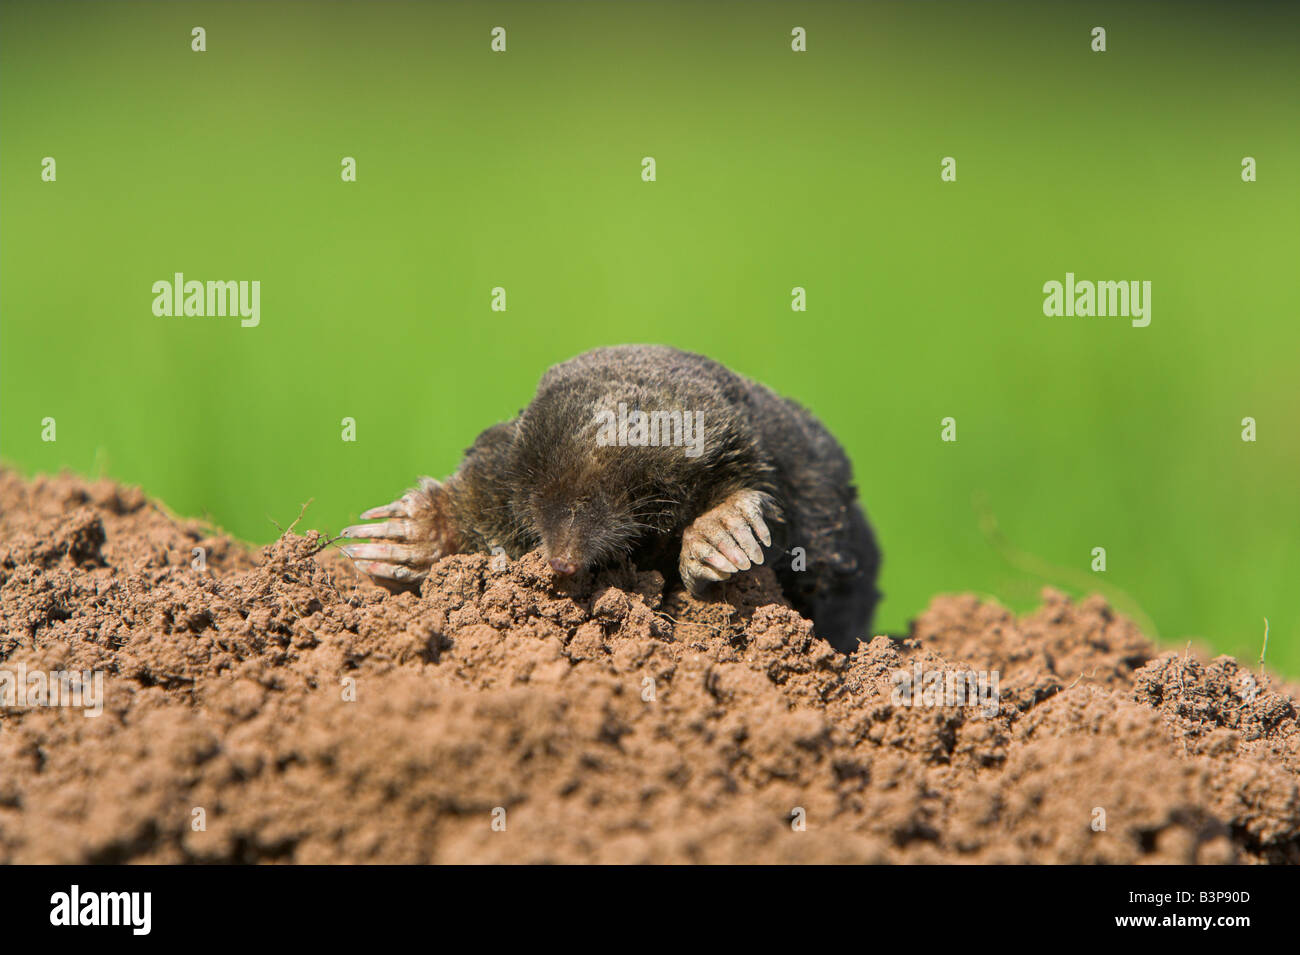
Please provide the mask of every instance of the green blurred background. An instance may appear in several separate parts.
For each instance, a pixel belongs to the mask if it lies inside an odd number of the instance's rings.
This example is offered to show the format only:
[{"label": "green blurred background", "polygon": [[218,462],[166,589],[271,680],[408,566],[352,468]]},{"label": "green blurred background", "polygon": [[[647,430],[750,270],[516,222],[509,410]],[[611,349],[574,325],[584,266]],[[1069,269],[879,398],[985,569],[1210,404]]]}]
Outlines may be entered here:
[{"label": "green blurred background", "polygon": [[[0,14],[0,458],[27,473],[68,469],[137,484],[181,514],[207,516],[237,535],[264,543],[314,497],[305,525],[334,530],[426,474],[445,475],[480,430],[518,412],[547,366],[599,344],[658,341],[702,352],[807,404],[845,443],[886,554],[878,630],[900,630],[937,592],[976,591],[1027,610],[1043,585],[1104,593],[1174,647],[1191,638],[1254,661],[1270,618],[1269,663],[1300,675],[1299,429],[1300,17],[1294,5],[868,3],[3,3]],[[236,319],[154,317],[151,284],[179,270],[191,278],[261,280],[261,327],[242,329]],[[1153,323],[1141,330],[1121,319],[1045,318],[1042,284],[1070,272],[1087,279],[1152,281]],[[508,53],[489,51],[491,27],[507,27]],[[940,182],[941,157],[957,158],[958,181]],[[1241,157],[1257,158],[1259,181],[1242,183]],[[942,417],[957,418],[958,442],[940,442]],[[791,52],[791,27],[807,29],[808,52]],[[1092,27],[1107,28],[1107,53],[1090,51]],[[1107,547],[1107,573],[1089,570],[1094,546]],[[792,287],[807,288],[808,312],[791,312]],[[1258,420],[1258,443],[1241,441],[1241,418]],[[358,182],[340,180],[342,157],[357,158]],[[641,157],[656,157],[657,182],[641,181]],[[508,311],[490,311],[494,286],[507,288]],[[57,418],[57,442],[41,442],[43,417]],[[192,27],[206,28],[207,52],[191,52]],[[44,156],[57,159],[57,182],[40,181]],[[340,440],[344,416],[357,419],[356,443]]]}]

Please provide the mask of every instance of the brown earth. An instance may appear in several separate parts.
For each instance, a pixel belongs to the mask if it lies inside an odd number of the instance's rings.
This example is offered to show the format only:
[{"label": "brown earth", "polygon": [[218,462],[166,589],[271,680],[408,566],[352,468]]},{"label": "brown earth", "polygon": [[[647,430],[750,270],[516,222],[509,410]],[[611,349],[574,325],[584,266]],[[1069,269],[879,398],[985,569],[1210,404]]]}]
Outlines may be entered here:
[{"label": "brown earth", "polygon": [[[1098,597],[1076,602],[1045,590],[1043,607],[1023,618],[971,596],[937,597],[902,641],[879,636],[849,657],[836,656],[782,600],[765,570],[729,587],[725,604],[665,592],[658,574],[616,570],[560,590],[542,560],[459,556],[440,562],[420,595],[390,596],[368,584],[314,531],[254,552],[196,522],[172,519],[135,489],[65,477],[26,480],[0,470],[0,671],[103,670],[106,694],[100,717],[62,706],[0,707],[0,862],[1300,862],[1300,738],[1294,701],[1273,678],[1228,659],[1159,651]],[[894,672],[999,671],[1000,707],[995,716],[966,705],[905,706],[893,701]],[[204,548],[207,569],[194,568],[193,548]]]}]

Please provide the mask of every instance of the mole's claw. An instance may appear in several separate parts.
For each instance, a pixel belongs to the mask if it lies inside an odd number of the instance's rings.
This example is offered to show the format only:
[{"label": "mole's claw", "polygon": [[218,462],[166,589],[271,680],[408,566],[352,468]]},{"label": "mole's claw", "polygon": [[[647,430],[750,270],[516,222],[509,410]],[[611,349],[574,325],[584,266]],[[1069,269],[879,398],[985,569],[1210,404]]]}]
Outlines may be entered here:
[{"label": "mole's claw", "polygon": [[391,585],[414,585],[424,579],[433,563],[455,549],[456,531],[449,514],[448,501],[449,490],[439,482],[427,477],[395,502],[366,510],[361,515],[362,520],[379,520],[372,524],[355,524],[344,528],[339,536],[350,539],[369,539],[372,543],[349,544],[341,548],[358,569],[391,590],[403,588]]},{"label": "mole's claw", "polygon": [[392,581],[400,583],[418,583],[427,576],[427,571],[421,570],[415,570],[407,566],[378,561],[358,560],[356,564],[357,568],[369,576],[379,581]]},{"label": "mole's claw", "polygon": [[354,560],[379,561],[385,561],[408,564],[418,562],[425,552],[418,547],[400,544],[376,543],[347,545],[341,549]]},{"label": "mole's claw", "polygon": [[428,477],[421,477],[418,483],[418,487],[409,491],[396,501],[366,510],[359,516],[364,520],[405,517],[409,518],[418,516],[422,509],[427,508],[430,500],[443,486],[440,482]]},{"label": "mole's claw", "polygon": [[361,519],[366,520],[408,516],[400,501],[368,509],[360,514]]},{"label": "mole's claw", "polygon": [[763,517],[763,509],[772,505],[771,498],[760,492],[746,490],[733,493],[720,504],[696,518],[683,534],[679,571],[686,586],[693,593],[698,593],[709,583],[727,579],[734,573],[742,572],[764,562],[763,546],[771,546],[771,535]]},{"label": "mole's claw", "polygon": [[413,492],[409,492],[399,500],[363,511],[360,517],[364,520],[387,518],[394,518],[411,517],[415,512],[416,503],[413,498]]},{"label": "mole's claw", "polygon": [[722,553],[735,567],[737,571],[744,571],[751,568],[751,560],[726,527],[715,522],[708,526],[706,531],[710,543]]},{"label": "mole's claw", "polygon": [[732,574],[737,572],[741,569],[708,541],[702,539],[695,549],[695,555],[705,564],[725,574]]},{"label": "mole's claw", "polygon": [[762,564],[764,560],[762,550],[755,539],[753,531],[745,519],[737,515],[732,515],[723,522],[736,542],[754,564]]},{"label": "mole's claw", "polygon": [[379,539],[383,538],[400,539],[409,539],[414,536],[415,527],[412,522],[405,520],[393,520],[375,524],[362,524],[345,527],[340,533],[341,538],[362,538]]},{"label": "mole's claw", "polygon": [[771,546],[771,535],[763,517],[761,504],[748,500],[742,504],[741,509],[751,528],[756,534],[764,547]]},{"label": "mole's claw", "polygon": [[720,582],[729,579],[730,573],[717,570],[708,565],[702,565],[695,571],[695,576],[701,579],[711,582]]},{"label": "mole's claw", "polygon": [[679,564],[679,572],[684,584],[690,592],[697,595],[709,585],[729,579],[738,569],[718,551],[692,526],[685,532]]}]

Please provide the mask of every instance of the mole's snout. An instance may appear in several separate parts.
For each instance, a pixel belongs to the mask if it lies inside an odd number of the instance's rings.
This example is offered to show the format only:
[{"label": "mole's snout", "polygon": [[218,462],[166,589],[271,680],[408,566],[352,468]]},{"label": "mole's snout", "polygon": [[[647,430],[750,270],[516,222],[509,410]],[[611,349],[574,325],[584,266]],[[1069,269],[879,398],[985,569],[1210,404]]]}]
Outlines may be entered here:
[{"label": "mole's snout", "polygon": [[555,557],[550,560],[550,564],[557,574],[564,576],[571,576],[576,573],[578,569],[578,565],[573,561],[564,557]]}]

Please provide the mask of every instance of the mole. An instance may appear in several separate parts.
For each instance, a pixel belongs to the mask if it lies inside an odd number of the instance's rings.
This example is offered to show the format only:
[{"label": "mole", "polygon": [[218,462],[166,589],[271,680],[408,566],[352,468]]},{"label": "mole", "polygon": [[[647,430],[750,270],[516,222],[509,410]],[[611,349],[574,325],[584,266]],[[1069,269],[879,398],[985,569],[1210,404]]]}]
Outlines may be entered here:
[{"label": "mole", "polygon": [[342,537],[369,539],[343,548],[359,569],[390,590],[417,587],[437,559],[454,553],[503,552],[513,559],[539,547],[555,573],[563,578],[624,561],[678,579],[694,596],[711,597],[723,582],[758,565],[770,565],[793,609],[813,621],[815,634],[847,653],[864,637],[880,595],[876,583],[882,555],[859,500],[848,457],[830,432],[803,407],[705,357],[666,346],[629,345],[593,349],[547,370],[533,399],[514,419],[488,428],[473,442],[455,473],[441,482],[426,477],[399,499],[360,514],[365,523],[344,528]]}]

